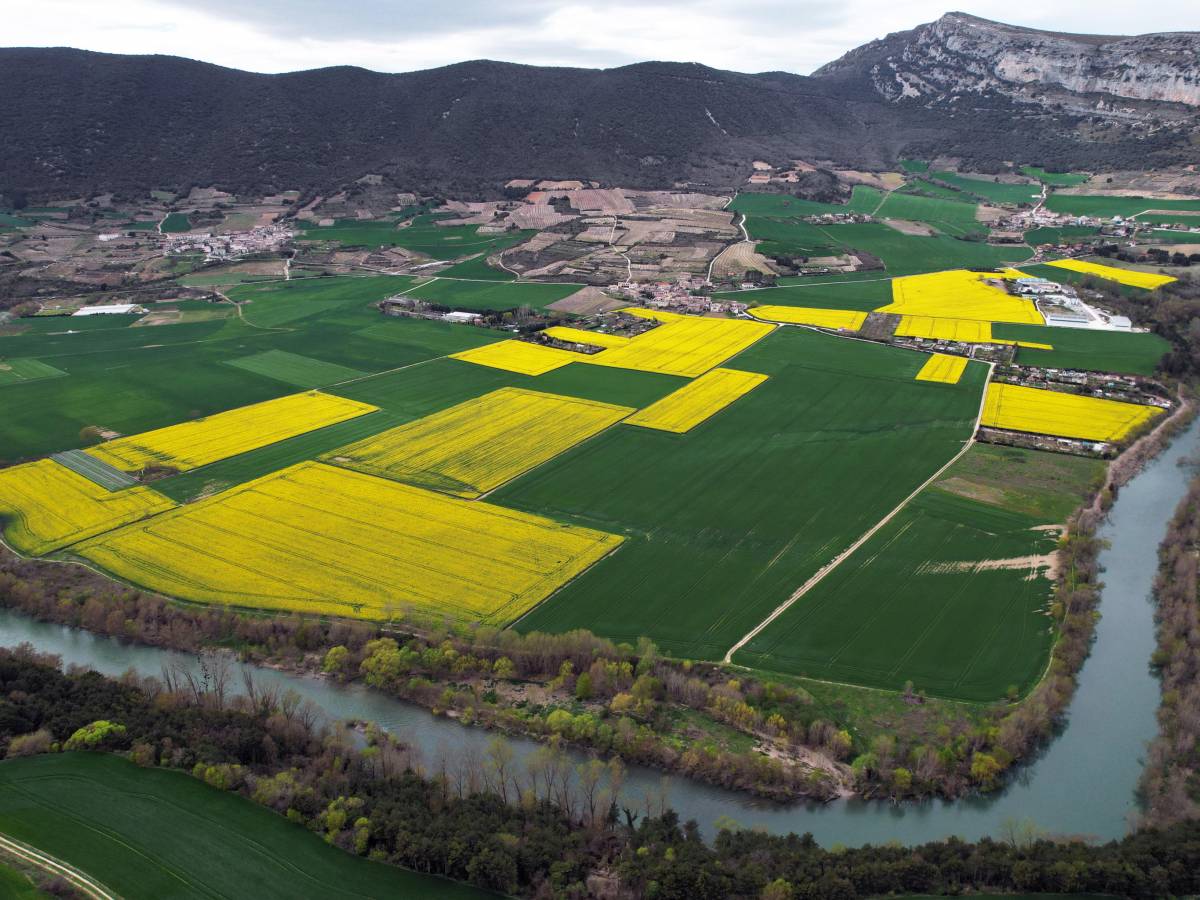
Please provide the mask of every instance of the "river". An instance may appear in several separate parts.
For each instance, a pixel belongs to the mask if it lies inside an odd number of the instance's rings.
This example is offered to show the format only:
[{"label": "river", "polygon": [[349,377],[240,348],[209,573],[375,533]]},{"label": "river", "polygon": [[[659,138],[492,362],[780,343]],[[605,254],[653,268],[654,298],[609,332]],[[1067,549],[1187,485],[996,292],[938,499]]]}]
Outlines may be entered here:
[{"label": "river", "polygon": [[[1157,549],[1174,509],[1185,490],[1190,471],[1177,463],[1200,445],[1200,419],[1121,491],[1099,535],[1111,543],[1100,555],[1105,585],[1095,643],[1084,666],[1063,732],[1001,792],[985,797],[902,805],[857,801],[778,806],[676,777],[667,778],[669,803],[683,819],[695,819],[710,837],[719,818],[776,833],[811,832],[821,844],[854,846],[895,840],[912,844],[956,835],[968,840],[1000,833],[1007,822],[1029,820],[1047,832],[1109,839],[1122,837],[1137,809],[1135,793],[1145,745],[1155,735],[1158,683],[1147,665],[1155,643],[1150,591],[1157,564]],[[481,751],[491,736],[481,729],[465,727],[364,687],[255,668],[255,680],[295,690],[318,705],[328,718],[372,720],[420,749],[427,764],[472,746]],[[26,643],[113,676],[132,668],[144,675],[158,675],[167,664],[196,668],[192,655],[123,643],[76,629],[42,623],[0,609],[0,646]],[[637,807],[644,792],[660,787],[661,773],[631,766],[626,783],[626,804]],[[510,739],[519,760],[536,749],[535,741]]]}]

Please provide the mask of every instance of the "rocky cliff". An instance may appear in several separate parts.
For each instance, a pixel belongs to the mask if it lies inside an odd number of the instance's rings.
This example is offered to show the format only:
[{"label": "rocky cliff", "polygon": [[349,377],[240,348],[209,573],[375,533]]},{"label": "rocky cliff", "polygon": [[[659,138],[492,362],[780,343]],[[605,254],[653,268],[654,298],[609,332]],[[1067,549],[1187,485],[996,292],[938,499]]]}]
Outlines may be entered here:
[{"label": "rocky cliff", "polygon": [[[1152,111],[1168,119],[1186,118],[1200,107],[1200,32],[1184,32],[1123,37],[1053,33],[1011,26],[960,13],[950,13],[935,22],[868,43],[813,73],[819,77],[868,79],[879,95],[894,101],[946,102],[962,95],[996,93],[1024,102],[1054,106],[1077,112],[1088,110],[1120,117]],[[1180,105],[1178,110],[1161,110],[1162,103]]]}]

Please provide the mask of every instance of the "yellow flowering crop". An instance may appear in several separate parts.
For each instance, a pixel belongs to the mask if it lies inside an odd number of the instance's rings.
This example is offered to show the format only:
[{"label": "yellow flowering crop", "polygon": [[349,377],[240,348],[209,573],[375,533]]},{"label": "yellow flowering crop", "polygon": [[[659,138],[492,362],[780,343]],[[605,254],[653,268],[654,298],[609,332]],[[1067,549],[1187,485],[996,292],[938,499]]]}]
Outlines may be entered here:
[{"label": "yellow flowering crop", "polygon": [[976,343],[986,343],[993,342],[990,323],[985,321],[910,315],[904,315],[895,332],[895,336],[913,337]]},{"label": "yellow flowering crop", "polygon": [[867,318],[867,313],[857,311],[785,306],[761,306],[749,310],[750,315],[763,320],[781,323],[809,325],[825,328],[858,331]]},{"label": "yellow flowering crop", "polygon": [[574,362],[588,361],[587,355],[517,340],[505,340],[454,354],[453,358],[476,364],[532,376],[540,375]]},{"label": "yellow flowering crop", "polygon": [[386,620],[411,608],[460,620],[506,625],[618,546],[623,538],[480,502],[470,502],[340,468],[307,461],[143,522],[105,534],[79,545],[75,551],[115,575],[168,595],[200,602]]},{"label": "yellow flowering crop", "polygon": [[992,383],[988,387],[981,424],[999,428],[1094,441],[1117,441],[1134,428],[1162,413],[1160,408],[1002,383]]},{"label": "yellow flowering crop", "polygon": [[771,325],[746,320],[689,316],[631,307],[623,312],[661,321],[661,325],[632,339],[628,345],[613,348],[585,357],[582,361],[592,364],[693,377],[700,375],[742,351],[773,330]]},{"label": "yellow flowering crop", "polygon": [[929,381],[953,384],[957,384],[966,368],[968,360],[964,357],[935,353],[930,356],[915,377],[915,380]]},{"label": "yellow flowering crop", "polygon": [[1165,275],[1126,269],[1075,259],[1064,259],[1047,263],[1048,265],[1063,269],[1092,275],[1126,285],[1151,290],[1176,280],[1174,277]]},{"label": "yellow flowering crop", "polygon": [[566,326],[553,326],[544,330],[545,334],[563,341],[587,344],[605,348],[625,346],[631,342],[631,338],[599,332],[589,331]]},{"label": "yellow flowering crop", "polygon": [[321,458],[347,467],[473,499],[549,459],[628,416],[634,409],[595,401],[507,387],[327,453]]},{"label": "yellow flowering crop", "polygon": [[961,269],[895,278],[892,283],[893,302],[876,310],[885,313],[998,322],[1044,325],[1044,320],[1032,301],[1010,294],[1002,288],[986,282],[1025,276],[1012,268],[999,273],[979,273]]},{"label": "yellow flowering crop", "polygon": [[337,396],[311,391],[246,406],[172,426],[117,439],[86,450],[88,454],[120,470],[134,472],[154,463],[184,471],[375,411],[378,407]]},{"label": "yellow flowering crop", "polygon": [[0,470],[0,517],[5,523],[4,536],[15,549],[30,555],[41,555],[103,532],[171,508],[175,505],[170,499],[147,487],[137,486],[112,492],[52,460],[45,459]]},{"label": "yellow flowering crop", "polygon": [[670,394],[631,416],[626,420],[628,424],[677,433],[684,433],[706,420],[767,379],[766,375],[729,369],[713,369]]}]

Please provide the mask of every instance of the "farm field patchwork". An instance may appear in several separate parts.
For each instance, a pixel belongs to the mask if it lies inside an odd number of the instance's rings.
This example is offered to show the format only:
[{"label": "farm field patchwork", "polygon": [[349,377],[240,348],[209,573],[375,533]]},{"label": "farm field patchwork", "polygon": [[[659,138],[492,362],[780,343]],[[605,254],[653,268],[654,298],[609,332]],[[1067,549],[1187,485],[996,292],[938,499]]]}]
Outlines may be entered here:
[{"label": "farm field patchwork", "polygon": [[1125,285],[1151,290],[1176,280],[1174,277],[1160,274],[1127,269],[1076,259],[1051,261],[1047,265],[1109,280]]},{"label": "farm field patchwork", "polygon": [[892,283],[893,298],[891,303],[879,308],[879,312],[900,314],[1040,325],[1045,323],[1032,301],[1010,294],[995,282],[1024,276],[1019,270],[1008,269],[995,274],[957,270],[895,278]]},{"label": "farm field patchwork", "polygon": [[935,353],[930,356],[925,364],[915,376],[916,380],[956,384],[960,379],[966,368],[968,360],[964,357]]},{"label": "farm field patchwork", "polygon": [[718,368],[713,369],[648,407],[633,414],[626,420],[627,424],[677,433],[685,433],[707,420],[762,383],[768,376],[758,373]]},{"label": "farm field patchwork", "polygon": [[364,372],[344,366],[280,350],[275,349],[227,361],[227,364],[302,388],[315,388],[364,376]]},{"label": "farm field patchwork", "polygon": [[16,359],[0,359],[0,387],[44,379],[67,376],[67,373],[36,359],[18,358]]},{"label": "farm field patchwork", "polygon": [[701,427],[682,435],[634,427],[612,429],[496,491],[491,501],[629,536],[621,550],[569,584],[518,623],[521,630],[565,631],[582,627],[621,641],[649,635],[670,653],[716,660],[820,567],[828,562],[961,448],[973,428],[987,367],[972,362],[960,383],[935,390],[913,379],[926,359],[925,355],[800,329],[780,329],[739,356],[736,368],[770,377]]},{"label": "farm field patchwork", "polygon": [[7,760],[0,764],[0,830],[82,870],[126,900],[246,896],[274,900],[319,896],[331,900],[358,900],[367,896],[457,900],[495,896],[465,885],[367,860],[324,842],[318,835],[235,793],[214,788],[182,772],[138,766],[116,755],[74,752]]},{"label": "farm field patchwork", "polygon": [[1003,383],[991,383],[988,388],[981,424],[985,426],[1093,441],[1118,441],[1132,430],[1163,412],[1161,408]]},{"label": "farm field patchwork", "polygon": [[466,498],[476,498],[615,424],[634,412],[632,408],[510,387],[503,388],[355,443],[333,449],[321,457],[325,462]]},{"label": "farm field patchwork", "polygon": [[766,321],[789,324],[798,324],[815,326],[825,328],[858,331],[867,318],[867,313],[849,310],[845,310],[788,306],[761,306],[752,308],[748,311],[753,317]]},{"label": "farm field patchwork", "polygon": [[160,465],[183,471],[258,448],[306,432],[374,411],[375,407],[345,398],[313,391],[263,402],[157,430],[113,440],[86,450],[90,455],[122,471],[137,471],[151,465]]},{"label": "farm field patchwork", "polygon": [[111,529],[169,509],[175,505],[168,498],[149,488],[138,486],[112,492],[49,458],[0,470],[0,519],[3,523],[5,540],[15,549],[27,555],[42,555]]},{"label": "farm field patchwork", "polygon": [[297,465],[214,496],[79,544],[71,551],[117,576],[175,597],[199,602],[387,620],[412,609],[461,621],[505,625],[620,545],[622,537],[480,502],[471,502],[340,468],[310,462]]}]

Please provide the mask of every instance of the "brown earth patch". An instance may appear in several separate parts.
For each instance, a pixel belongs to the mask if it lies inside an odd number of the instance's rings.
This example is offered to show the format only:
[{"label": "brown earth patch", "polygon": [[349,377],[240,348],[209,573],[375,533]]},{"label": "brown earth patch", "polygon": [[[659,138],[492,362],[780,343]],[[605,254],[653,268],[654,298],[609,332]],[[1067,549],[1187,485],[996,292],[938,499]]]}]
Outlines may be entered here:
[{"label": "brown earth patch", "polygon": [[615,299],[606,294],[599,288],[588,286],[583,288],[567,297],[549,304],[547,308],[557,311],[581,314],[592,314],[620,308],[629,305],[626,301]]},{"label": "brown earth patch", "polygon": [[905,235],[918,236],[931,236],[937,233],[932,226],[925,223],[899,219],[886,218],[882,220],[884,224]]}]

